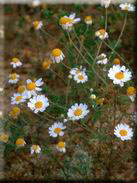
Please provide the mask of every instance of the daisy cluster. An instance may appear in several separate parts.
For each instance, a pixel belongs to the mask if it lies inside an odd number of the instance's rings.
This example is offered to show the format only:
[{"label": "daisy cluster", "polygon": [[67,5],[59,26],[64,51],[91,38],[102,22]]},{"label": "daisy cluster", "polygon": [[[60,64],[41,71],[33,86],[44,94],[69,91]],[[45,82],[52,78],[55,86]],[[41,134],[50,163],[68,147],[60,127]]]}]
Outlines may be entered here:
[{"label": "daisy cluster", "polygon": [[86,73],[86,69],[81,66],[79,67],[81,68],[72,68],[70,71],[70,75],[67,77],[72,78],[74,78],[72,79],[78,83],[84,83],[88,81],[88,77]]},{"label": "daisy cluster", "polygon": [[[42,92],[42,88],[41,88],[44,83],[42,80],[42,78],[41,78],[37,80],[35,78],[34,80],[28,79],[26,80],[25,84],[21,85],[18,86],[16,94],[15,92],[11,98],[11,104],[15,106],[11,110],[10,114],[13,118],[17,118],[20,114],[21,110],[20,108],[22,105],[23,107],[23,103],[27,103],[27,106],[36,114],[39,112],[44,112],[47,108],[49,105],[49,103],[48,98],[38,92]],[[15,74],[17,73],[11,73],[10,76],[9,83],[14,84],[16,84],[19,80],[19,75]],[[11,62],[11,64],[13,67],[13,69],[22,66],[22,62],[17,58],[13,58]],[[31,154],[36,153],[40,153],[41,149],[39,145],[33,144],[31,148]],[[26,145],[25,139],[21,137],[16,140],[16,146],[19,147]],[[1,133],[0,138],[3,142],[7,142],[9,138],[9,135],[7,134],[2,134]],[[20,107],[19,106],[20,104]]]},{"label": "daisy cluster", "polygon": [[42,112],[46,110],[46,109],[49,105],[48,98],[43,95],[39,95],[38,92],[39,92],[43,89],[40,87],[44,84],[42,80],[42,78],[41,78],[37,80],[32,80],[28,79],[26,82],[26,85],[21,85],[17,88],[17,92],[13,94],[13,96],[11,98],[11,104],[16,105],[21,104],[25,102],[27,102],[27,106],[35,113]]},{"label": "daisy cluster", "polygon": [[[49,126],[49,135],[52,137],[57,138],[55,137],[60,137],[64,136],[64,131],[66,128],[67,127],[63,124],[69,121],[74,121],[84,119],[87,115],[89,113],[88,106],[85,104],[79,103],[81,104],[75,103],[77,104],[72,105],[71,108],[68,109],[67,115],[67,119],[63,119],[65,120],[63,122],[59,122],[59,121],[54,123],[50,128]],[[66,152],[66,148],[65,147],[66,143],[65,142],[61,140],[61,142],[60,140],[56,146],[57,150],[61,152]]]},{"label": "daisy cluster", "polygon": [[[48,106],[49,106],[49,102],[48,98],[40,93],[42,91],[42,87],[44,83],[41,77],[38,79],[27,79],[24,84],[18,86],[17,90],[11,98],[11,104],[14,105],[10,113],[13,118],[17,118],[20,114],[22,105],[23,107],[26,102],[28,108],[36,114],[40,112],[45,112]],[[60,139],[56,145],[56,149],[60,152],[66,153],[66,144],[63,139],[64,134],[65,136],[66,125],[68,121],[77,121],[78,123],[86,118],[90,112],[88,105],[80,102],[76,102],[68,108],[66,116],[63,121],[58,120],[48,128],[48,132],[50,137],[56,138]],[[130,70],[123,65],[119,65],[121,64],[120,58],[115,58],[112,67],[107,70],[107,75],[109,79],[113,81],[113,84],[124,88],[125,83],[131,80],[132,74]],[[88,82],[88,77],[86,68],[81,65],[73,68],[70,68],[68,78],[73,79],[77,84],[82,83],[84,86],[84,83]],[[62,48],[54,48],[50,54],[50,58],[44,60],[43,65],[42,63],[44,69],[49,69],[52,64],[57,64],[61,63],[65,59],[65,55],[61,49]],[[69,32],[74,30],[74,25],[80,22],[82,18],[76,18],[76,14],[74,12],[68,16],[64,16],[59,19],[59,24],[62,29]],[[121,123],[117,125],[114,130],[114,135],[121,139],[122,141],[129,140],[133,137],[133,130],[126,124]],[[101,40],[105,40],[109,38],[109,35],[104,28],[101,28],[95,32],[95,36]],[[102,53],[96,57],[96,64],[106,65],[110,62],[105,53]],[[90,99],[96,102],[96,105],[102,105],[105,98],[99,98],[94,94],[94,90],[92,87],[89,92],[91,92]],[[12,84],[16,84],[20,81],[20,76],[15,72],[14,72],[9,75],[8,83]],[[127,88],[127,96],[133,101],[135,100],[136,90],[132,85]],[[19,58],[15,57],[11,59],[10,65],[15,69],[23,65]],[[32,24],[33,28],[37,31],[42,30],[43,22],[38,20],[34,20]],[[30,154],[37,153],[41,153],[41,147],[37,144],[33,144],[30,149]],[[130,4],[126,3],[120,5],[120,9],[128,11],[134,11],[134,6]],[[22,147],[26,145],[26,143],[23,137],[21,137],[16,140],[16,147]],[[3,132],[0,136],[0,140],[5,143],[7,143],[9,138],[9,134]],[[84,21],[87,26],[92,25],[93,21],[92,16],[85,16]],[[109,6],[110,0],[102,0],[102,5],[106,8]],[[36,0],[36,5],[39,4]]]}]

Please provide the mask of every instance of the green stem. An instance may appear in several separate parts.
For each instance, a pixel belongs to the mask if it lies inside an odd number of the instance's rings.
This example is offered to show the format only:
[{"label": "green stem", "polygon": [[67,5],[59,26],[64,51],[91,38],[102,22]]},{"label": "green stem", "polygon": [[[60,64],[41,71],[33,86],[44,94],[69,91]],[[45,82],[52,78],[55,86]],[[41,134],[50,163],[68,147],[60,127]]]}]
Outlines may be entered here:
[{"label": "green stem", "polygon": [[122,36],[125,29],[125,28],[127,21],[127,16],[128,14],[126,12],[124,22],[119,36],[117,41],[113,49],[109,58],[109,61],[111,57],[114,52],[114,51],[118,45],[120,41]]}]

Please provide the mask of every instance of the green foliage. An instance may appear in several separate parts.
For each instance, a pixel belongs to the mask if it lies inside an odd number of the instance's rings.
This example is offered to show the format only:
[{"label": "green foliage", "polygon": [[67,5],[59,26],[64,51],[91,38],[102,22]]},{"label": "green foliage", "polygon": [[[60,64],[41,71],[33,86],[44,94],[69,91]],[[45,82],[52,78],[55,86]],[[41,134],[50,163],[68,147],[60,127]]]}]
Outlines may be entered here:
[{"label": "green foliage", "polygon": [[117,102],[121,104],[129,104],[130,102],[130,100],[128,96],[123,95],[119,95],[118,97],[117,95]]},{"label": "green foliage", "polygon": [[48,154],[52,153],[52,149],[46,146],[42,148],[42,154]]},{"label": "green foliage", "polygon": [[66,11],[62,9],[60,9],[57,17],[58,21],[61,17],[65,16],[69,16],[69,13]]},{"label": "green foliage", "polygon": [[117,40],[111,40],[113,41],[108,41],[109,45],[113,50],[115,47],[115,51],[119,50],[120,49],[122,45],[121,46],[121,41],[119,41],[119,42],[116,47],[116,49],[115,46],[117,42]]},{"label": "green foliage", "polygon": [[83,23],[81,23],[75,27],[76,32],[78,36],[79,36],[85,33],[85,31],[86,25]]},{"label": "green foliage", "polygon": [[59,173],[59,175],[62,177],[66,179],[84,179],[82,178],[86,179],[90,177],[91,179],[92,175],[93,161],[92,156],[89,156],[88,153],[82,150],[78,149],[76,149],[76,150],[72,156],[71,158],[67,157],[64,160],[63,171],[62,169]]},{"label": "green foliage", "polygon": [[99,23],[100,27],[105,27],[105,17],[103,16],[101,16],[99,20]]},{"label": "green foliage", "polygon": [[93,124],[94,123],[99,119],[101,115],[101,111],[99,109],[95,111],[93,117],[92,122],[93,120]]},{"label": "green foliage", "polygon": [[4,7],[4,11],[7,15],[7,13],[12,13],[13,10],[11,5],[7,5],[7,3]]},{"label": "green foliage", "polygon": [[54,12],[49,8],[47,8],[43,10],[42,15],[41,15],[44,20],[46,18],[50,21],[52,17],[54,14]]},{"label": "green foliage", "polygon": [[88,6],[85,4],[74,4],[73,7],[77,12],[79,12],[86,8]]},{"label": "green foliage", "polygon": [[49,113],[50,112],[59,115],[63,113],[64,114],[66,110],[65,109],[63,106],[65,102],[65,96],[63,95],[58,95],[47,87],[47,84],[44,88],[43,86],[43,91],[42,91],[45,95],[45,92],[48,96],[48,97],[52,103],[50,104],[53,106],[47,109]]},{"label": "green foliage", "polygon": [[98,141],[105,142],[111,140],[111,139],[107,134],[106,136],[105,132],[101,131],[99,132],[93,132],[92,134],[91,141],[96,140],[100,140]]},{"label": "green foliage", "polygon": [[8,154],[12,152],[15,150],[16,146],[15,144],[6,144],[5,147],[4,151],[4,155],[6,156],[10,155]]},{"label": "green foliage", "polygon": [[23,28],[25,24],[25,18],[22,16],[21,16],[18,22],[18,26],[21,28]]},{"label": "green foliage", "polygon": [[71,64],[71,67],[74,67],[75,62],[74,61],[76,57],[76,53],[72,51],[74,50],[74,47],[72,45],[68,45],[67,48],[67,49],[70,51],[66,53],[66,54],[69,64]]}]

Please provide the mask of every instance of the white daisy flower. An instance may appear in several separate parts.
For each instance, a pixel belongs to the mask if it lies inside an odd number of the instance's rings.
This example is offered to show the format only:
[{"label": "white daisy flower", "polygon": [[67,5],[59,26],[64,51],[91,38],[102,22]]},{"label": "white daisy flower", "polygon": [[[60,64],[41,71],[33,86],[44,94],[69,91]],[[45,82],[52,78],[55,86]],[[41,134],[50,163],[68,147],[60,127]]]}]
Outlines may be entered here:
[{"label": "white daisy flower", "polygon": [[80,68],[72,68],[70,71],[70,75],[75,75],[80,73],[81,72],[85,72],[86,70],[86,68],[83,68],[81,65]]},{"label": "white daisy flower", "polygon": [[9,75],[9,78],[8,83],[15,84],[19,81],[20,76],[18,74],[14,73],[13,73]]},{"label": "white daisy flower", "polygon": [[88,77],[85,72],[81,72],[78,74],[74,75],[74,80],[78,83],[84,83],[88,81]]},{"label": "white daisy flower", "polygon": [[129,3],[123,3],[118,6],[122,9],[121,10],[131,11],[131,12],[135,11],[135,6]]},{"label": "white daisy flower", "polygon": [[103,53],[101,54],[97,57],[98,62],[97,60],[97,64],[104,64],[104,65],[108,63],[108,60],[106,54]]},{"label": "white daisy flower", "polygon": [[27,94],[28,98],[31,98],[32,95],[37,95],[36,92],[36,91],[40,91],[43,90],[39,87],[41,86],[45,83],[42,82],[42,78],[39,79],[35,81],[33,81],[29,79],[28,78],[26,86]]},{"label": "white daisy flower", "polygon": [[93,21],[92,22],[92,17],[91,16],[87,16],[84,18],[84,22],[88,25],[91,25]]},{"label": "white daisy flower", "polygon": [[69,16],[65,16],[60,18],[59,23],[64,30],[68,30],[71,31],[74,24],[78,23],[81,19],[79,18],[75,18],[76,16],[76,14],[74,13],[70,14]]},{"label": "white daisy flower", "polygon": [[106,33],[105,29],[101,29],[97,31],[96,30],[95,36],[99,37],[101,40],[107,39],[109,37],[107,31]]},{"label": "white daisy flower", "polygon": [[0,92],[3,92],[4,90],[4,88],[0,87]]},{"label": "white daisy flower", "polygon": [[63,123],[59,122],[56,122],[58,123],[54,123],[50,128],[49,126],[49,132],[50,136],[55,137],[59,136],[63,136],[64,134],[63,130],[67,127],[63,126]]},{"label": "white daisy flower", "polygon": [[111,0],[101,0],[101,6],[105,6],[103,7],[108,8],[110,4]]},{"label": "white daisy flower", "polygon": [[59,144],[56,145],[57,150],[64,153],[66,152],[65,144],[66,146],[65,142],[61,141],[57,143]]},{"label": "white daisy flower", "polygon": [[108,76],[112,81],[113,79],[113,83],[116,84],[120,85],[122,87],[124,86],[124,82],[126,82],[130,80],[131,80],[131,78],[132,76],[130,71],[128,71],[130,70],[125,68],[127,67],[118,65],[113,65],[112,69],[111,67],[110,70],[108,72]]},{"label": "white daisy flower", "polygon": [[85,104],[80,103],[82,104],[76,104],[78,103],[75,104],[68,110],[67,115],[70,120],[77,120],[82,119],[89,113],[88,106]]},{"label": "white daisy flower", "polygon": [[35,7],[39,6],[41,2],[39,1],[41,0],[35,0],[32,2],[32,6]]},{"label": "white daisy flower", "polygon": [[55,63],[59,63],[63,60],[64,60],[65,57],[63,53],[60,49],[56,48],[57,49],[53,49],[51,54],[51,58],[54,64]]},{"label": "white daisy flower", "polygon": [[33,26],[35,30],[37,30],[41,29],[43,25],[42,21],[35,20],[34,22],[33,20]]},{"label": "white daisy flower", "polygon": [[115,135],[121,139],[122,141],[129,140],[133,137],[133,133],[132,128],[128,128],[130,127],[126,124],[119,124],[115,127],[114,131],[114,135]]},{"label": "white daisy flower", "polygon": [[11,104],[19,104],[25,102],[26,99],[20,94],[19,93],[15,93],[14,93],[12,98],[11,96]]},{"label": "white daisy flower", "polygon": [[28,103],[28,107],[33,111],[35,112],[33,113],[44,112],[49,105],[48,98],[43,95],[36,95],[38,96],[33,96],[33,99],[32,97]]},{"label": "white daisy flower", "polygon": [[22,62],[17,58],[16,57],[12,58],[12,60],[10,64],[14,67],[12,68],[14,68],[22,66]]},{"label": "white daisy flower", "polygon": [[130,98],[133,103],[135,101],[136,93],[136,89],[133,87],[128,87],[127,92],[128,97]]},{"label": "white daisy flower", "polygon": [[39,145],[32,145],[31,148],[31,154],[36,153],[37,153],[37,154],[41,152],[41,149]]}]

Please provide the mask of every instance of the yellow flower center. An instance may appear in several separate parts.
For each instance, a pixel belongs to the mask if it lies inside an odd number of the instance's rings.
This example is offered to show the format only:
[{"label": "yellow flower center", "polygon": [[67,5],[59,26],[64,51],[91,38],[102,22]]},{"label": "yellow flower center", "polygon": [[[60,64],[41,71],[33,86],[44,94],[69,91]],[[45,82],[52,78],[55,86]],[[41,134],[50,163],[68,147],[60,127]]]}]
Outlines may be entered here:
[{"label": "yellow flower center", "polygon": [[124,78],[124,73],[123,72],[119,72],[115,74],[115,77],[120,80]]},{"label": "yellow flower center", "polygon": [[10,78],[13,80],[16,80],[17,78],[17,77],[16,73],[12,73],[14,74],[11,74]]},{"label": "yellow flower center", "polygon": [[127,6],[129,5],[125,6],[125,10],[128,11],[129,10],[129,6]]},{"label": "yellow flower center", "polygon": [[18,107],[13,107],[12,112],[12,113],[17,114],[21,113],[20,112],[20,108]]},{"label": "yellow flower center", "polygon": [[82,113],[82,109],[79,109],[79,108],[75,110],[74,115],[76,116],[80,116]]},{"label": "yellow flower center", "polygon": [[12,57],[12,62],[16,63],[19,62],[19,59],[15,57],[13,59]]},{"label": "yellow flower center", "polygon": [[57,134],[58,134],[63,130],[61,128],[57,128],[53,131]]},{"label": "yellow flower center", "polygon": [[39,21],[34,21],[33,24],[34,28],[37,29],[39,25]]},{"label": "yellow flower center", "polygon": [[22,94],[25,90],[25,86],[21,85],[23,86],[19,86],[17,90],[18,92],[18,93]]},{"label": "yellow flower center", "polygon": [[114,61],[115,66],[116,65],[120,65],[120,59],[119,58],[115,58]]},{"label": "yellow flower center", "polygon": [[65,143],[61,141],[62,142],[60,142],[56,145],[60,148],[64,148],[65,147]]},{"label": "yellow flower center", "polygon": [[34,90],[36,88],[36,84],[33,82],[31,82],[26,85],[28,86],[26,86],[28,90]]},{"label": "yellow flower center", "polygon": [[52,61],[50,60],[45,59],[45,60],[42,65],[44,69],[49,69],[49,68],[52,63]]},{"label": "yellow flower center", "polygon": [[13,107],[12,112],[11,110],[10,115],[14,118],[16,118],[18,114],[19,116],[20,112],[20,108],[16,107]]},{"label": "yellow flower center", "polygon": [[134,95],[136,93],[136,89],[133,87],[128,87],[127,92],[128,95]]},{"label": "yellow flower center", "polygon": [[39,145],[32,145],[32,149],[35,151],[39,149]]},{"label": "yellow flower center", "polygon": [[23,138],[18,138],[16,141],[16,145],[19,146],[21,146],[25,144],[25,142]]},{"label": "yellow flower center", "polygon": [[71,23],[73,23],[73,19],[65,17],[61,17],[59,21],[59,22],[61,25],[65,25]]},{"label": "yellow flower center", "polygon": [[86,16],[85,19],[85,21],[91,21],[92,19],[92,17],[90,16]]},{"label": "yellow flower center", "polygon": [[52,56],[57,57],[61,55],[62,53],[62,51],[61,50],[57,48],[58,49],[54,49],[52,52]]},{"label": "yellow flower center", "polygon": [[78,77],[81,81],[82,80],[84,79],[83,75],[79,75]]},{"label": "yellow flower center", "polygon": [[120,130],[120,135],[123,136],[127,136],[128,133],[127,130]]},{"label": "yellow flower center", "polygon": [[3,134],[1,135],[0,136],[0,140],[4,142],[7,142],[9,137],[7,134]]},{"label": "yellow flower center", "polygon": [[100,29],[99,32],[102,36],[103,35],[105,34],[105,29]]},{"label": "yellow flower center", "polygon": [[16,98],[16,102],[18,102],[24,97],[21,96],[17,96]]},{"label": "yellow flower center", "polygon": [[44,104],[40,101],[39,101],[35,103],[35,107],[38,109],[42,107],[43,105]]}]

